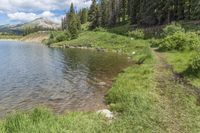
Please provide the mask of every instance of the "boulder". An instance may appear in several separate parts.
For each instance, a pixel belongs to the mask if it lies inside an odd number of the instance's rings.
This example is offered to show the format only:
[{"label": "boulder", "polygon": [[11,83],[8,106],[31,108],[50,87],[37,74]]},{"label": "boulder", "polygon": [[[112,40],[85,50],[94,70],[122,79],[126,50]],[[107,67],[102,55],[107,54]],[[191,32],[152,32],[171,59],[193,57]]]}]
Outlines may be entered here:
[{"label": "boulder", "polygon": [[97,113],[102,115],[109,119],[111,119],[115,116],[113,114],[110,110],[106,109],[101,110],[97,111]]}]

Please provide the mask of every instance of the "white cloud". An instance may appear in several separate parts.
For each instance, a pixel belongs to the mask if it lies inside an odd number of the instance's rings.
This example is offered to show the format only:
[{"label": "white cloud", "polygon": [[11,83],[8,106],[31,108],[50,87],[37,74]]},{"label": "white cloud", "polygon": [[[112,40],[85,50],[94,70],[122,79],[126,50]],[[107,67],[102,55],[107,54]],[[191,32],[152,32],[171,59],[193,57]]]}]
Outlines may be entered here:
[{"label": "white cloud", "polygon": [[69,7],[72,2],[76,7],[80,8],[89,7],[91,5],[92,1],[90,0],[66,0],[65,4],[66,2],[66,6],[67,4]]},{"label": "white cloud", "polygon": [[[85,7],[89,7],[91,3],[91,0],[1,0],[0,5],[0,13],[1,13],[8,16],[8,19],[12,21],[13,20],[21,22],[25,22],[33,20],[40,17],[45,17],[57,22],[60,22],[61,18],[64,14],[67,8],[68,10],[71,3],[74,3],[74,6],[79,9]],[[54,10],[58,10],[60,11],[56,13],[58,14],[55,14]],[[1,21],[5,21],[7,20],[3,20]]]},{"label": "white cloud", "polygon": [[53,12],[47,11],[42,12],[44,13],[37,15],[41,17],[46,17],[47,18],[55,16],[55,14],[51,13]]},{"label": "white cloud", "polygon": [[0,9],[2,11],[8,12],[15,11],[34,11],[43,10],[41,11],[50,10],[63,10],[72,3],[74,3],[75,6],[79,8],[86,7],[87,7],[91,4],[91,0],[1,0]]},{"label": "white cloud", "polygon": [[10,19],[11,20],[25,21],[29,21],[33,20],[37,18],[37,15],[33,13],[27,13],[21,12],[17,12],[15,13],[10,13],[7,15]]},{"label": "white cloud", "polygon": [[64,15],[59,15],[57,16],[53,13],[49,11],[45,11],[40,14],[30,13],[21,12],[11,13],[7,14],[7,15],[11,21],[12,20],[23,22],[31,21],[36,19],[39,18],[44,17],[42,18],[47,18],[57,23],[60,23],[61,19],[63,16]]}]

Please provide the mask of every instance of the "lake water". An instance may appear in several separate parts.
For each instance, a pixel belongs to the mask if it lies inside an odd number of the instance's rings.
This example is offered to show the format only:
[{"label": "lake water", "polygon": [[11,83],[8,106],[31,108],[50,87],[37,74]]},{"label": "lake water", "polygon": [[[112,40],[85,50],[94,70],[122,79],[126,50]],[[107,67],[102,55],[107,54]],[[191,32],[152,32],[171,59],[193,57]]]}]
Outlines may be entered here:
[{"label": "lake water", "polygon": [[27,110],[39,105],[44,105],[50,107],[57,113],[61,113],[65,111],[76,110],[90,111],[104,108],[104,96],[111,85],[114,77],[125,68],[131,64],[127,57],[113,53],[97,52],[98,51],[75,49],[61,49],[49,48],[41,44],[33,44],[11,41],[0,41],[0,114],[1,116],[8,112],[15,110]]}]

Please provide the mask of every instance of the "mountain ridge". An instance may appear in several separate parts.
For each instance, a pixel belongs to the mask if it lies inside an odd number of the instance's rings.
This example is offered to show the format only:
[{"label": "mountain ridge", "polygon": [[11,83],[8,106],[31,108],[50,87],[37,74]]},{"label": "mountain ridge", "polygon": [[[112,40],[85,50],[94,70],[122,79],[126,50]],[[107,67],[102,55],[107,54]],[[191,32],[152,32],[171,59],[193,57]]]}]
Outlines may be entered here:
[{"label": "mountain ridge", "polygon": [[28,28],[33,28],[38,27],[42,29],[40,30],[45,29],[58,29],[60,28],[60,24],[56,23],[52,21],[47,18],[40,17],[42,18],[36,18],[36,19],[29,22],[24,23],[15,25],[5,24],[7,25],[0,25],[0,32],[9,33],[13,33],[17,34],[21,33]]}]

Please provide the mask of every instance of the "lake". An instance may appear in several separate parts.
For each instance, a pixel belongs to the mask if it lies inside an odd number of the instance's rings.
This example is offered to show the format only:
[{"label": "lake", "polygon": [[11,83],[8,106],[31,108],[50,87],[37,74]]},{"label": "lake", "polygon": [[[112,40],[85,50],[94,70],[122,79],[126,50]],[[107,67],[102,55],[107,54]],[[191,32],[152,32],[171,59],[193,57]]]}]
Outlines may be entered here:
[{"label": "lake", "polygon": [[26,43],[14,41],[0,41],[0,116],[5,115],[5,113],[15,110],[27,110],[39,105],[43,105],[51,108],[57,113],[74,110],[91,111],[105,108],[104,99],[105,94],[111,86],[114,77],[116,77],[123,69],[132,64],[125,55],[121,55],[114,53],[98,52],[93,50],[73,49],[63,49],[49,48],[44,45],[40,44]]}]

